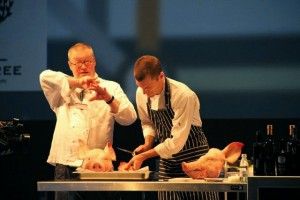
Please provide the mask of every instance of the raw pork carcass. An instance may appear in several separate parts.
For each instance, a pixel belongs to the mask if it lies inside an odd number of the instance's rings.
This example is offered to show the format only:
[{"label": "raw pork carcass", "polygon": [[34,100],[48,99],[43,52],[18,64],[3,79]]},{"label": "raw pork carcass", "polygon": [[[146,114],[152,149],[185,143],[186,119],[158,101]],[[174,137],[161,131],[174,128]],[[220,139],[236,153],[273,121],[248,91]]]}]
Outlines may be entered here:
[{"label": "raw pork carcass", "polygon": [[91,149],[86,145],[83,144],[83,142],[79,142],[81,143],[79,150],[79,158],[84,160],[83,165],[82,163],[82,168],[94,171],[104,172],[109,171],[113,171],[113,166],[112,161],[116,161],[116,155],[111,143],[109,141],[106,145],[104,149],[97,148]]},{"label": "raw pork carcass", "polygon": [[205,155],[201,156],[198,160],[191,162],[188,163],[184,162],[182,164],[182,170],[190,177],[195,179],[208,178],[215,178],[219,176],[221,171],[224,167],[225,161],[229,163],[230,164],[234,163],[239,157],[244,144],[240,142],[233,142],[228,145],[222,150],[215,148],[211,148]]}]

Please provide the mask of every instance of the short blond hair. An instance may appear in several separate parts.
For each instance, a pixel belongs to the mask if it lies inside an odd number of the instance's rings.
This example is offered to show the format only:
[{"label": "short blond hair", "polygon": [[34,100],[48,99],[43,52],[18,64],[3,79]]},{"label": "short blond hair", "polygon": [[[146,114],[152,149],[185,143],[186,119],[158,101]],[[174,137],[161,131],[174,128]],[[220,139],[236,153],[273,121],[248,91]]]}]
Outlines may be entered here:
[{"label": "short blond hair", "polygon": [[80,42],[78,43],[77,43],[70,47],[68,51],[68,59],[70,60],[71,57],[72,59],[72,55],[74,52],[81,51],[90,51],[93,56],[94,56],[94,52],[92,47],[89,45],[85,43]]}]

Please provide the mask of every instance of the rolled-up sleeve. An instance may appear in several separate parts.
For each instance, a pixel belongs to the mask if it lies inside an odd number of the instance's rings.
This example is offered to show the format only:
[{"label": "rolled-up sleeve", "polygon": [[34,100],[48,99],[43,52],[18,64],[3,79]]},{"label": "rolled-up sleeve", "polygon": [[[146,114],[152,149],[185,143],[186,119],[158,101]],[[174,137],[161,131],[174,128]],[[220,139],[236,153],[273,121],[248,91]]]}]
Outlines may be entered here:
[{"label": "rolled-up sleeve", "polygon": [[53,110],[60,105],[62,101],[69,102],[70,100],[70,91],[69,84],[67,79],[67,75],[61,72],[58,72],[50,70],[44,70],[40,75],[40,85],[51,108]]},{"label": "rolled-up sleeve", "polygon": [[113,94],[115,97],[120,103],[119,108],[117,113],[113,114],[115,119],[119,124],[124,125],[129,125],[135,122],[137,118],[137,114],[133,105],[130,101],[127,96],[122,89],[119,84],[117,84],[113,92]]},{"label": "rolled-up sleeve", "polygon": [[143,94],[142,96],[142,91],[139,87],[136,92],[136,101],[139,118],[140,119],[144,138],[149,135],[155,137],[156,133],[152,122],[149,117],[147,110],[147,100]]}]

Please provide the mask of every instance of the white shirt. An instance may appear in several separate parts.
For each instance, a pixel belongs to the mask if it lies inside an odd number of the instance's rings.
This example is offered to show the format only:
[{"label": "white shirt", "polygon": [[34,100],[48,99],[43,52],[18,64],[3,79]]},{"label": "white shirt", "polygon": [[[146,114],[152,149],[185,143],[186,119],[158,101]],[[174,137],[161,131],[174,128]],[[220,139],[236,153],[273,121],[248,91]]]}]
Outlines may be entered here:
[{"label": "white shirt", "polygon": [[[172,138],[167,138],[164,142],[157,145],[154,149],[158,153],[160,157],[165,158],[171,158],[173,154],[177,153],[183,148],[188,137],[190,131],[191,125],[202,126],[202,122],[200,116],[200,104],[199,100],[197,96],[189,87],[182,83],[172,79],[168,78],[170,89],[171,106],[174,112],[174,117],[172,121],[173,126],[171,132]],[[147,108],[147,101],[148,97],[144,94],[141,88],[138,88],[136,92],[136,100],[139,117],[141,121],[144,138],[148,135],[156,136],[154,125],[151,121],[148,115]],[[151,109],[156,110],[165,108],[165,87],[161,94],[150,98],[151,102]]]},{"label": "white shirt", "polygon": [[83,89],[77,88],[71,91],[67,78],[69,76],[61,72],[57,72],[50,70],[45,70],[40,75],[40,84],[51,108],[56,115],[56,123],[50,151],[47,162],[54,165],[56,163],[77,167],[81,165],[82,161],[77,158],[79,144],[79,140],[86,142],[90,148],[101,148],[103,149],[108,141],[113,142],[113,130],[115,121],[122,125],[130,125],[136,120],[137,116],[135,109],[118,83],[102,79],[98,77],[99,85],[104,88],[120,102],[119,108],[116,114],[110,112],[110,106],[103,100],[88,101],[92,94],[92,91],[85,91],[85,95],[80,100],[80,93]]}]

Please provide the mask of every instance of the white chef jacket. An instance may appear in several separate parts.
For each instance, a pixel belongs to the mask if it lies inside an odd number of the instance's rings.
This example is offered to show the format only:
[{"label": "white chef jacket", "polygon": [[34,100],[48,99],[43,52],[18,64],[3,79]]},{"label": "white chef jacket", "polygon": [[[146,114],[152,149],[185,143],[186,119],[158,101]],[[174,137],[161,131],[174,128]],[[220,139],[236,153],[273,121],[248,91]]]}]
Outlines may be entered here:
[{"label": "white chef jacket", "polygon": [[[191,125],[202,126],[202,122],[200,116],[200,104],[199,100],[197,96],[189,87],[182,83],[172,79],[167,78],[169,83],[170,91],[171,106],[174,112],[174,117],[172,121],[173,126],[171,130],[172,138],[167,138],[164,142],[157,145],[154,149],[159,155],[162,158],[171,158],[173,154],[178,153],[183,147],[188,137],[190,131]],[[138,88],[136,92],[136,99],[138,114],[141,121],[142,128],[144,137],[148,135],[155,136],[156,134],[154,126],[149,117],[147,109],[147,104],[148,98],[143,92],[141,88]],[[151,109],[155,110],[162,109],[166,108],[165,103],[165,87],[160,94],[150,98],[151,104]]]},{"label": "white chef jacket", "polygon": [[116,121],[122,125],[130,125],[136,120],[137,116],[135,109],[118,83],[97,77],[100,86],[104,88],[120,102],[119,108],[116,114],[110,112],[110,107],[104,100],[99,100],[89,101],[89,97],[93,95],[93,91],[84,91],[83,99],[80,96],[82,89],[78,88],[71,90],[67,79],[68,75],[63,73],[50,70],[45,70],[40,75],[40,81],[41,87],[51,108],[56,115],[56,123],[50,151],[47,162],[54,165],[57,163],[77,167],[81,166],[82,160],[78,159],[78,154],[79,140],[86,142],[90,148],[101,148],[103,149],[108,141],[113,142],[113,136],[114,122]]}]

